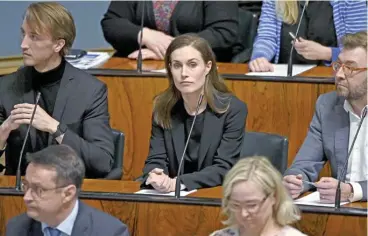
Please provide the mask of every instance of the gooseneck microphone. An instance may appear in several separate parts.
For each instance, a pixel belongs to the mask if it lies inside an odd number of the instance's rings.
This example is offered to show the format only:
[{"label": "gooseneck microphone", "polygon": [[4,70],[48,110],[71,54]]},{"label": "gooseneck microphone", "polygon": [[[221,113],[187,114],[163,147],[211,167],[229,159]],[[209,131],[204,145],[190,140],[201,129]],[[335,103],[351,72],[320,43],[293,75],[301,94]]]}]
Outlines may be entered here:
[{"label": "gooseneck microphone", "polygon": [[347,170],[348,161],[350,157],[352,151],[358,135],[364,120],[367,114],[367,105],[362,112],[362,117],[359,124],[358,128],[354,137],[352,143],[348,152],[348,154],[342,169],[339,176],[338,177],[338,182],[335,197],[335,209],[340,209],[341,195],[341,181],[345,180],[345,178]]},{"label": "gooseneck microphone", "polygon": [[[292,76],[293,66],[293,57],[294,45],[295,44],[293,43],[290,51],[288,63],[287,72],[287,76]],[[297,40],[299,31],[304,14],[305,11],[308,4],[308,1],[306,1],[302,10],[301,16],[299,20],[299,21],[295,35],[295,37],[294,42]]]},{"label": "gooseneck microphone", "polygon": [[175,198],[178,199],[180,198],[180,193],[181,187],[180,176],[183,168],[182,167],[184,160],[184,159],[188,145],[191,135],[199,110],[201,104],[203,99],[203,94],[200,94],[197,105],[196,110],[191,126],[185,145],[180,161],[177,174],[175,190]]},{"label": "gooseneck microphone", "polygon": [[21,180],[21,164],[23,156],[24,149],[27,142],[30,130],[30,129],[32,126],[33,121],[34,117],[37,107],[41,94],[42,93],[38,92],[37,95],[34,109],[33,110],[29,125],[28,126],[24,140],[22,146],[20,153],[18,164],[16,172],[16,184],[15,189],[18,191],[22,191]]},{"label": "gooseneck microphone", "polygon": [[139,48],[137,62],[137,71],[138,73],[142,73],[142,60],[143,62],[142,55],[142,48],[143,30],[144,26],[145,10],[145,1],[143,1],[141,2],[142,6],[142,11],[141,20],[140,31]]}]

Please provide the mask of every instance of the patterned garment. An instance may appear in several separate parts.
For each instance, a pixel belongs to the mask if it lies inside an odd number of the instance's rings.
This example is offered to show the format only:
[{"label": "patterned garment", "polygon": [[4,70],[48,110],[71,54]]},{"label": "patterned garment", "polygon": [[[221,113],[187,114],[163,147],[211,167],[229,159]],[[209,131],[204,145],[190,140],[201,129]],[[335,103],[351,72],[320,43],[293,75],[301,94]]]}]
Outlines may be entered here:
[{"label": "patterned garment", "polygon": [[153,0],[153,5],[155,20],[157,28],[157,30],[167,33],[169,33],[170,19],[177,3],[179,1],[175,0],[167,1],[157,0]]}]

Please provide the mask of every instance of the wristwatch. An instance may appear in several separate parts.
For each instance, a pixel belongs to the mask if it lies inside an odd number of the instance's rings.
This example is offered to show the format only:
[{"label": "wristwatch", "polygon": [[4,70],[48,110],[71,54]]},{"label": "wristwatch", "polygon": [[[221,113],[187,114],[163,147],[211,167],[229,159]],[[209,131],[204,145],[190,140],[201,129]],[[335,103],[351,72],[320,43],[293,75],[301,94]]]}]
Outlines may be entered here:
[{"label": "wristwatch", "polygon": [[63,124],[59,123],[59,126],[58,124],[56,132],[52,134],[52,136],[54,139],[64,134],[67,130],[67,126]]}]

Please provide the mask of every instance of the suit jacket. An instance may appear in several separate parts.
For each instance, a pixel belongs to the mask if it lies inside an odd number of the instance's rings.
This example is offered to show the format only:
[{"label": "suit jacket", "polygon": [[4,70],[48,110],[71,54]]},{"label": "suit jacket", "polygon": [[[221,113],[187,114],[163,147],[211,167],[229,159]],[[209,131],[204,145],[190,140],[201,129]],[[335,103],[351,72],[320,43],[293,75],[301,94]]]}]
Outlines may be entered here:
[{"label": "suit jacket", "polygon": [[[190,190],[207,187],[214,187],[222,184],[224,177],[227,172],[235,163],[239,158],[244,135],[245,124],[247,115],[247,105],[234,96],[232,97],[228,111],[222,114],[218,114],[212,111],[208,106],[204,113],[204,125],[201,137],[200,143],[197,169],[190,173],[181,175],[181,182]],[[165,173],[172,178],[177,176],[177,173],[180,159],[184,150],[185,143],[184,120],[181,112],[177,111],[183,108],[182,100],[173,108],[172,121],[172,129],[163,129],[153,119],[149,154],[143,171],[145,179],[152,169],[157,168],[163,169]],[[146,185],[143,180],[143,187]]]},{"label": "suit jacket", "polygon": [[[241,44],[237,44],[238,24],[238,2],[226,1],[179,1],[176,6],[171,16],[169,34],[174,37],[187,33],[196,33],[201,37],[208,41],[216,55],[218,61],[230,61],[233,54],[232,50],[235,45],[242,47]],[[102,27],[105,39],[118,51],[117,55],[125,57],[139,48],[137,39],[140,29],[142,14],[142,4],[145,4],[144,27],[157,30],[152,1],[111,1],[110,5],[107,12],[101,22]]]},{"label": "suit jacket", "polygon": [[[128,227],[116,218],[82,203],[83,202],[79,202],[79,208],[78,212],[77,217],[74,224],[71,236],[129,236]],[[41,223],[31,218],[25,213],[21,215],[14,217],[7,223],[5,236],[43,236],[42,228]]]},{"label": "suit jacket", "polygon": [[[292,165],[285,173],[285,175],[293,175],[302,174],[304,179],[312,182],[316,181],[322,168],[327,161],[330,161],[331,171],[332,178],[337,178],[343,170],[344,163],[348,156],[349,135],[350,125],[349,114],[344,110],[343,105],[346,98],[339,97],[335,91],[320,96],[317,101],[315,113],[311,122],[309,132]],[[367,201],[367,180],[359,182],[363,191],[363,201]],[[304,191],[308,191],[311,187],[305,184]]]},{"label": "suit jacket", "polygon": [[[74,149],[84,161],[86,168],[86,176],[92,178],[103,177],[111,170],[113,162],[112,158],[114,149],[112,133],[109,123],[109,118],[106,85],[94,77],[74,67],[66,62],[64,73],[62,77],[54,108],[53,114],[50,114],[53,118],[68,126],[68,129],[64,136],[62,143],[68,145]],[[2,124],[10,114],[13,109],[14,105],[21,103],[35,103],[35,92],[32,87],[31,75],[31,67],[24,67],[16,72],[0,79],[0,124]],[[19,128],[11,132],[7,141],[6,154],[6,169],[5,174],[10,175],[15,175],[20,152],[28,125],[21,125]],[[31,128],[30,133],[24,153],[29,152],[33,152],[36,144],[36,128]],[[26,160],[22,162],[22,173],[24,173],[26,166]],[[48,145],[52,144],[53,140],[51,135],[49,135]]]}]

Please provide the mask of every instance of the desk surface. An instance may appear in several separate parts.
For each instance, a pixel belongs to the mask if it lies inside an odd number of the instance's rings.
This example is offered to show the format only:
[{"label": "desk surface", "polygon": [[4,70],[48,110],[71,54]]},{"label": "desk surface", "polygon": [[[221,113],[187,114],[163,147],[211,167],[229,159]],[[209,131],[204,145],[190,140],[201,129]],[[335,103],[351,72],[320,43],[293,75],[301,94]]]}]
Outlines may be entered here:
[{"label": "desk surface", "polygon": [[[217,63],[218,69],[219,71],[225,79],[242,80],[272,81],[289,82],[321,83],[334,84],[333,75],[332,67],[316,67],[301,74],[293,77],[257,76],[247,76],[244,74],[248,72],[248,64]],[[143,62],[143,73],[136,73],[136,61],[124,58],[113,57],[98,68],[89,69],[86,71],[96,76],[142,77],[165,77],[166,75],[162,73],[154,73],[148,71],[164,69],[164,61],[157,61],[149,60]],[[0,68],[0,76],[15,72],[19,66],[19,61],[18,64],[9,63],[8,67],[5,65]]]},{"label": "desk surface", "polygon": [[[191,205],[216,206],[221,206],[222,188],[220,187],[201,189],[185,197],[178,199],[172,197],[155,195],[135,194],[133,193],[139,190],[140,182],[128,181],[100,180],[86,179],[84,182],[81,195],[80,194],[81,199],[117,200],[125,201],[150,202],[180,204]],[[367,202],[355,202],[357,203],[352,203],[342,206],[340,210],[336,211],[334,208],[309,206],[299,206],[303,212],[316,213],[323,213],[343,215],[367,216]],[[14,189],[15,179],[13,176],[0,176],[0,195],[11,195],[16,196],[23,195],[23,192],[19,192]]]}]

